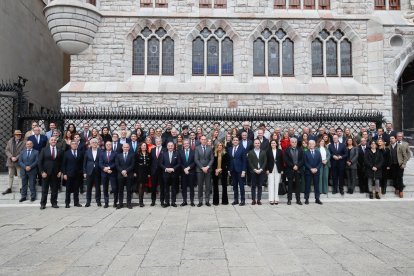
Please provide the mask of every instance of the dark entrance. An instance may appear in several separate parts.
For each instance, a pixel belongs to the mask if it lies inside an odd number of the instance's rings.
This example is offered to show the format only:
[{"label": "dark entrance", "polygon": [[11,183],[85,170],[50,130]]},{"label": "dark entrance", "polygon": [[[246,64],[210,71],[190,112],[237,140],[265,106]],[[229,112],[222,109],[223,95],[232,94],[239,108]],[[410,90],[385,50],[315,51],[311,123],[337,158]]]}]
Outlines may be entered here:
[{"label": "dark entrance", "polygon": [[398,90],[398,95],[396,95],[396,99],[394,101],[394,110],[399,113],[394,115],[396,115],[396,127],[403,130],[406,135],[410,135],[414,134],[414,61],[407,66],[402,75],[399,81]]}]

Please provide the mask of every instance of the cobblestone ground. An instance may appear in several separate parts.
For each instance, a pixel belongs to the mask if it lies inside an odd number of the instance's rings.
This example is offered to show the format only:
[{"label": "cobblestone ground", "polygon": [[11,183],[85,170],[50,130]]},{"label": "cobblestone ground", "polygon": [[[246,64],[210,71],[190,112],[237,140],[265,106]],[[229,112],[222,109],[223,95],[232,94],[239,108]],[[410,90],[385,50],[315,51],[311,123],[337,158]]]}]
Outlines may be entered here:
[{"label": "cobblestone ground", "polygon": [[376,201],[372,202],[329,202],[321,206],[312,203],[308,206],[288,205],[236,206],[166,208],[154,207],[115,210],[94,207],[86,208],[55,209],[49,208],[43,211],[30,207],[11,207],[0,208],[0,275],[193,275],[388,275],[414,275],[414,201],[391,202]]}]

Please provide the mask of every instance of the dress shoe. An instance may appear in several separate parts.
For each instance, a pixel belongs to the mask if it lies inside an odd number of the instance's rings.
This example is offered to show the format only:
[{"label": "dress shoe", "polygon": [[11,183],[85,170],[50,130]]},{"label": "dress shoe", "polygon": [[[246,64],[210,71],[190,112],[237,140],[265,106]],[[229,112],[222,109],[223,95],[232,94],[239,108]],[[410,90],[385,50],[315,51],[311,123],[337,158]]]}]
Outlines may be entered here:
[{"label": "dress shoe", "polygon": [[99,201],[97,204],[98,207],[101,207],[102,205]]},{"label": "dress shoe", "polygon": [[251,205],[256,205],[256,201],[254,200],[253,199]]},{"label": "dress shoe", "polygon": [[228,205],[230,203],[226,202],[224,203],[221,204],[223,205]]},{"label": "dress shoe", "polygon": [[369,192],[369,198],[372,199],[374,198],[373,195],[372,191],[370,194]]},{"label": "dress shoe", "polygon": [[169,207],[165,204],[161,204],[162,208],[166,208]]},{"label": "dress shoe", "polygon": [[245,206],[245,202],[242,202],[238,205],[241,206]]},{"label": "dress shoe", "polygon": [[343,197],[344,194],[344,191],[340,191],[340,193]]},{"label": "dress shoe", "polygon": [[37,199],[34,198],[31,198],[30,201],[33,202]]},{"label": "dress shoe", "polygon": [[117,208],[118,204],[114,203],[113,206],[113,208]]},{"label": "dress shoe", "polygon": [[309,200],[307,199],[305,199],[305,204],[308,205],[309,204]]},{"label": "dress shoe", "polygon": [[171,206],[170,203],[165,203],[164,206],[169,207]]},{"label": "dress shoe", "polygon": [[288,200],[287,203],[287,205],[291,205],[291,200]]},{"label": "dress shoe", "polygon": [[257,205],[262,205],[261,201],[257,201]]},{"label": "dress shoe", "polygon": [[58,208],[60,207],[56,204],[54,204],[53,203],[52,208]]},{"label": "dress shoe", "polygon": [[188,203],[184,202],[179,205],[182,207],[183,207],[187,205],[187,204]]},{"label": "dress shoe", "polygon": [[82,207],[82,205],[78,203],[73,205],[76,207]]},{"label": "dress shoe", "polygon": [[295,204],[299,205],[303,205],[301,201],[300,200],[295,202],[297,203]]},{"label": "dress shoe", "polygon": [[333,194],[337,194],[339,192],[337,190],[333,190],[332,193]]},{"label": "dress shoe", "polygon": [[10,188],[7,189],[1,194],[5,195],[13,192],[12,191]]},{"label": "dress shoe", "polygon": [[231,203],[233,204],[231,205],[238,205],[239,203],[235,201]]},{"label": "dress shoe", "polygon": [[197,207],[201,207],[203,204],[201,202],[197,204]]},{"label": "dress shoe", "polygon": [[323,203],[319,200],[321,199],[316,199],[315,202],[316,204],[323,205]]},{"label": "dress shoe", "polygon": [[380,194],[381,193],[376,192],[375,197],[377,199],[381,199]]},{"label": "dress shoe", "polygon": [[195,207],[195,204],[192,202],[189,204],[193,207]]},{"label": "dress shoe", "polygon": [[402,198],[403,198],[403,192],[401,192],[403,191],[399,192],[399,197]]},{"label": "dress shoe", "polygon": [[19,202],[23,202],[27,200],[26,197],[22,197],[19,201]]},{"label": "dress shoe", "polygon": [[149,205],[151,206],[155,206],[155,202],[153,202]]},{"label": "dress shoe", "polygon": [[274,205],[275,203],[274,202],[270,202],[270,205]]},{"label": "dress shoe", "polygon": [[130,209],[132,209],[132,205],[131,204],[127,204],[127,208]]},{"label": "dress shoe", "polygon": [[104,208],[108,208],[109,207],[108,203],[105,203],[104,206]]},{"label": "dress shoe", "polygon": [[143,202],[140,202],[139,205],[139,207],[143,208],[145,206]]},{"label": "dress shoe", "polygon": [[90,207],[90,203],[86,203],[85,206],[86,207]]},{"label": "dress shoe", "polygon": [[176,208],[178,206],[174,203],[172,204],[171,205],[171,206]]},{"label": "dress shoe", "polygon": [[276,202],[273,204],[277,205],[280,203]]},{"label": "dress shoe", "polygon": [[46,208],[45,205],[41,205],[40,208],[40,210],[44,210]]},{"label": "dress shoe", "polygon": [[66,203],[65,208],[70,208],[70,206],[71,205],[67,204]]},{"label": "dress shoe", "polygon": [[210,207],[212,205],[208,202],[206,202],[206,206]]}]

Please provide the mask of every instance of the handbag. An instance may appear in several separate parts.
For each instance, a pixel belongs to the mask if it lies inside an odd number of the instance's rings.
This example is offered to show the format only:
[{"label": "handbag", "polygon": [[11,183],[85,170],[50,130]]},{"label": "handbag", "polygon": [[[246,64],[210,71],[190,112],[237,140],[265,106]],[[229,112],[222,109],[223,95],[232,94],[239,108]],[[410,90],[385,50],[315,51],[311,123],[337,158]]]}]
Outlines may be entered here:
[{"label": "handbag", "polygon": [[280,180],[279,184],[278,195],[283,195],[287,194],[287,191],[285,183],[281,180]]}]

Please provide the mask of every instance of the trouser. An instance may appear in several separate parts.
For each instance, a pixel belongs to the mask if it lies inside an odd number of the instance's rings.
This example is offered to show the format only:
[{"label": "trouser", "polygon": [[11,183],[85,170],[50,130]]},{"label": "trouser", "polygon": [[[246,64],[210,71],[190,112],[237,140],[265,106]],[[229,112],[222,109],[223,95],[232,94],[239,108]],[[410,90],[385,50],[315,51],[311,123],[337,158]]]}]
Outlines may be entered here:
[{"label": "trouser", "polygon": [[130,205],[132,201],[132,181],[131,177],[126,177],[120,176],[122,177],[118,177],[118,194],[119,204],[123,205],[124,191],[124,187],[126,187],[127,195],[127,199],[126,201],[127,205]]},{"label": "trouser", "polygon": [[289,171],[287,176],[288,180],[288,199],[289,201],[292,200],[292,193],[295,192],[296,201],[300,201],[300,188],[301,174],[300,170],[296,171],[290,170],[292,171]]},{"label": "trouser", "polygon": [[174,173],[164,173],[163,177],[164,187],[165,200],[165,204],[170,204],[170,198],[171,200],[171,204],[175,204],[176,200],[176,177]]},{"label": "trouser", "polygon": [[328,193],[329,171],[329,167],[326,165],[322,165],[319,172],[320,176],[319,177],[319,189],[320,193],[326,194]]},{"label": "trouser", "polygon": [[404,190],[403,179],[404,169],[403,169],[397,164],[392,164],[390,168],[391,179],[392,179],[395,189],[401,192]]},{"label": "trouser", "polygon": [[211,173],[209,170],[207,173],[201,172],[197,172],[198,191],[198,195],[199,203],[202,203],[203,201],[203,192],[204,190],[205,202],[208,203],[209,203],[210,198],[211,184]]},{"label": "trouser", "polygon": [[29,186],[30,191],[31,195],[31,199],[36,199],[36,181],[37,173],[36,171],[32,171],[28,172],[24,171],[25,172],[21,174],[21,181],[22,179],[21,187],[22,185],[21,192],[21,197],[26,199],[28,186]]},{"label": "trouser", "polygon": [[60,180],[61,179],[57,177],[57,173],[53,171],[53,173],[47,175],[47,177],[42,179],[42,190],[41,205],[46,205],[47,201],[48,191],[49,193],[49,186],[51,190],[51,196],[50,201],[52,205],[56,205],[57,204],[58,190],[58,184]]},{"label": "trouser", "polygon": [[163,179],[162,172],[159,170],[158,170],[153,174],[151,176],[152,185],[151,190],[151,197],[152,203],[155,203],[156,199],[157,189],[158,184],[160,187],[160,200],[161,204],[163,204],[165,199],[164,190]]},{"label": "trouser", "polygon": [[251,183],[252,191],[251,189],[252,196],[252,200],[255,201],[256,199],[256,189],[257,191],[257,200],[260,201],[261,201],[262,193],[262,189],[264,182],[266,178],[266,175],[263,170],[260,174],[258,174],[253,171],[251,173]]},{"label": "trouser", "polygon": [[380,185],[380,180],[378,179],[368,178],[368,188],[370,193],[376,192],[380,193],[381,192]]},{"label": "trouser", "polygon": [[354,191],[356,185],[357,179],[357,169],[349,168],[348,167],[345,169],[346,175],[347,186],[348,191]]},{"label": "trouser", "polygon": [[219,181],[221,181],[222,191],[222,204],[228,204],[227,182],[228,173],[227,172],[223,172],[218,176],[217,177],[214,173],[212,177],[213,179],[213,204],[218,205],[220,200],[219,191]]},{"label": "trouser", "polygon": [[310,172],[306,173],[305,176],[305,199],[309,200],[309,198],[311,187],[311,183],[313,182],[315,198],[317,201],[320,197],[319,183],[320,171],[316,172],[318,173],[313,174]]},{"label": "trouser", "polygon": [[70,204],[70,194],[73,193],[74,205],[79,204],[79,187],[83,180],[82,179],[82,175],[78,175],[74,177],[67,176],[66,186],[65,203],[66,204]]},{"label": "trouser", "polygon": [[368,190],[368,185],[367,178],[365,174],[365,170],[363,166],[358,166],[357,172],[358,176],[358,182],[361,194],[362,193],[366,193]]},{"label": "trouser", "polygon": [[194,185],[195,180],[194,173],[191,173],[187,174],[183,173],[181,176],[182,186],[182,193],[183,203],[187,203],[187,190],[189,186],[190,192],[190,202],[193,203],[194,201]]},{"label": "trouser", "polygon": [[87,203],[91,204],[91,200],[92,190],[93,184],[95,184],[95,198],[97,203],[100,203],[101,201],[101,192],[99,174],[97,170],[98,169],[94,169],[91,175],[87,175],[86,181],[87,185],[87,190],[86,199]]},{"label": "trouser", "polygon": [[[18,172],[22,171],[21,170],[20,167],[16,165],[17,166],[8,167],[8,174],[9,178],[8,183],[8,188],[11,189],[12,189],[13,184],[14,180],[15,175],[16,176],[18,177]],[[19,189],[22,188],[21,185],[20,180],[19,183]]]},{"label": "trouser", "polygon": [[145,186],[148,181],[148,178],[146,181],[142,182],[142,183],[138,181],[136,189],[137,189],[137,193],[139,194],[139,200],[140,204],[143,204],[143,200],[145,188]]},{"label": "trouser", "polygon": [[278,193],[279,185],[281,178],[281,174],[279,174],[275,167],[272,172],[268,176],[268,189],[269,201],[272,202],[276,201],[277,202],[279,201],[279,197]]},{"label": "trouser", "polygon": [[109,194],[108,190],[109,186],[109,182],[110,182],[112,191],[114,196],[114,204],[117,204],[118,200],[118,194],[117,179],[115,174],[114,173],[108,174],[109,173],[105,173],[101,174],[101,180],[103,191],[104,196],[104,200],[105,204],[109,204]]},{"label": "trouser", "polygon": [[233,171],[232,173],[231,171],[232,182],[234,194],[234,202],[238,203],[239,201],[239,188],[240,190],[240,197],[241,203],[245,203],[245,195],[244,182],[242,181],[241,172],[237,172]]},{"label": "trouser", "polygon": [[344,187],[344,166],[343,162],[339,161],[333,161],[332,164],[332,170],[333,186],[333,190],[334,192],[338,192],[338,187],[339,185],[339,190],[342,194],[343,193]]}]

